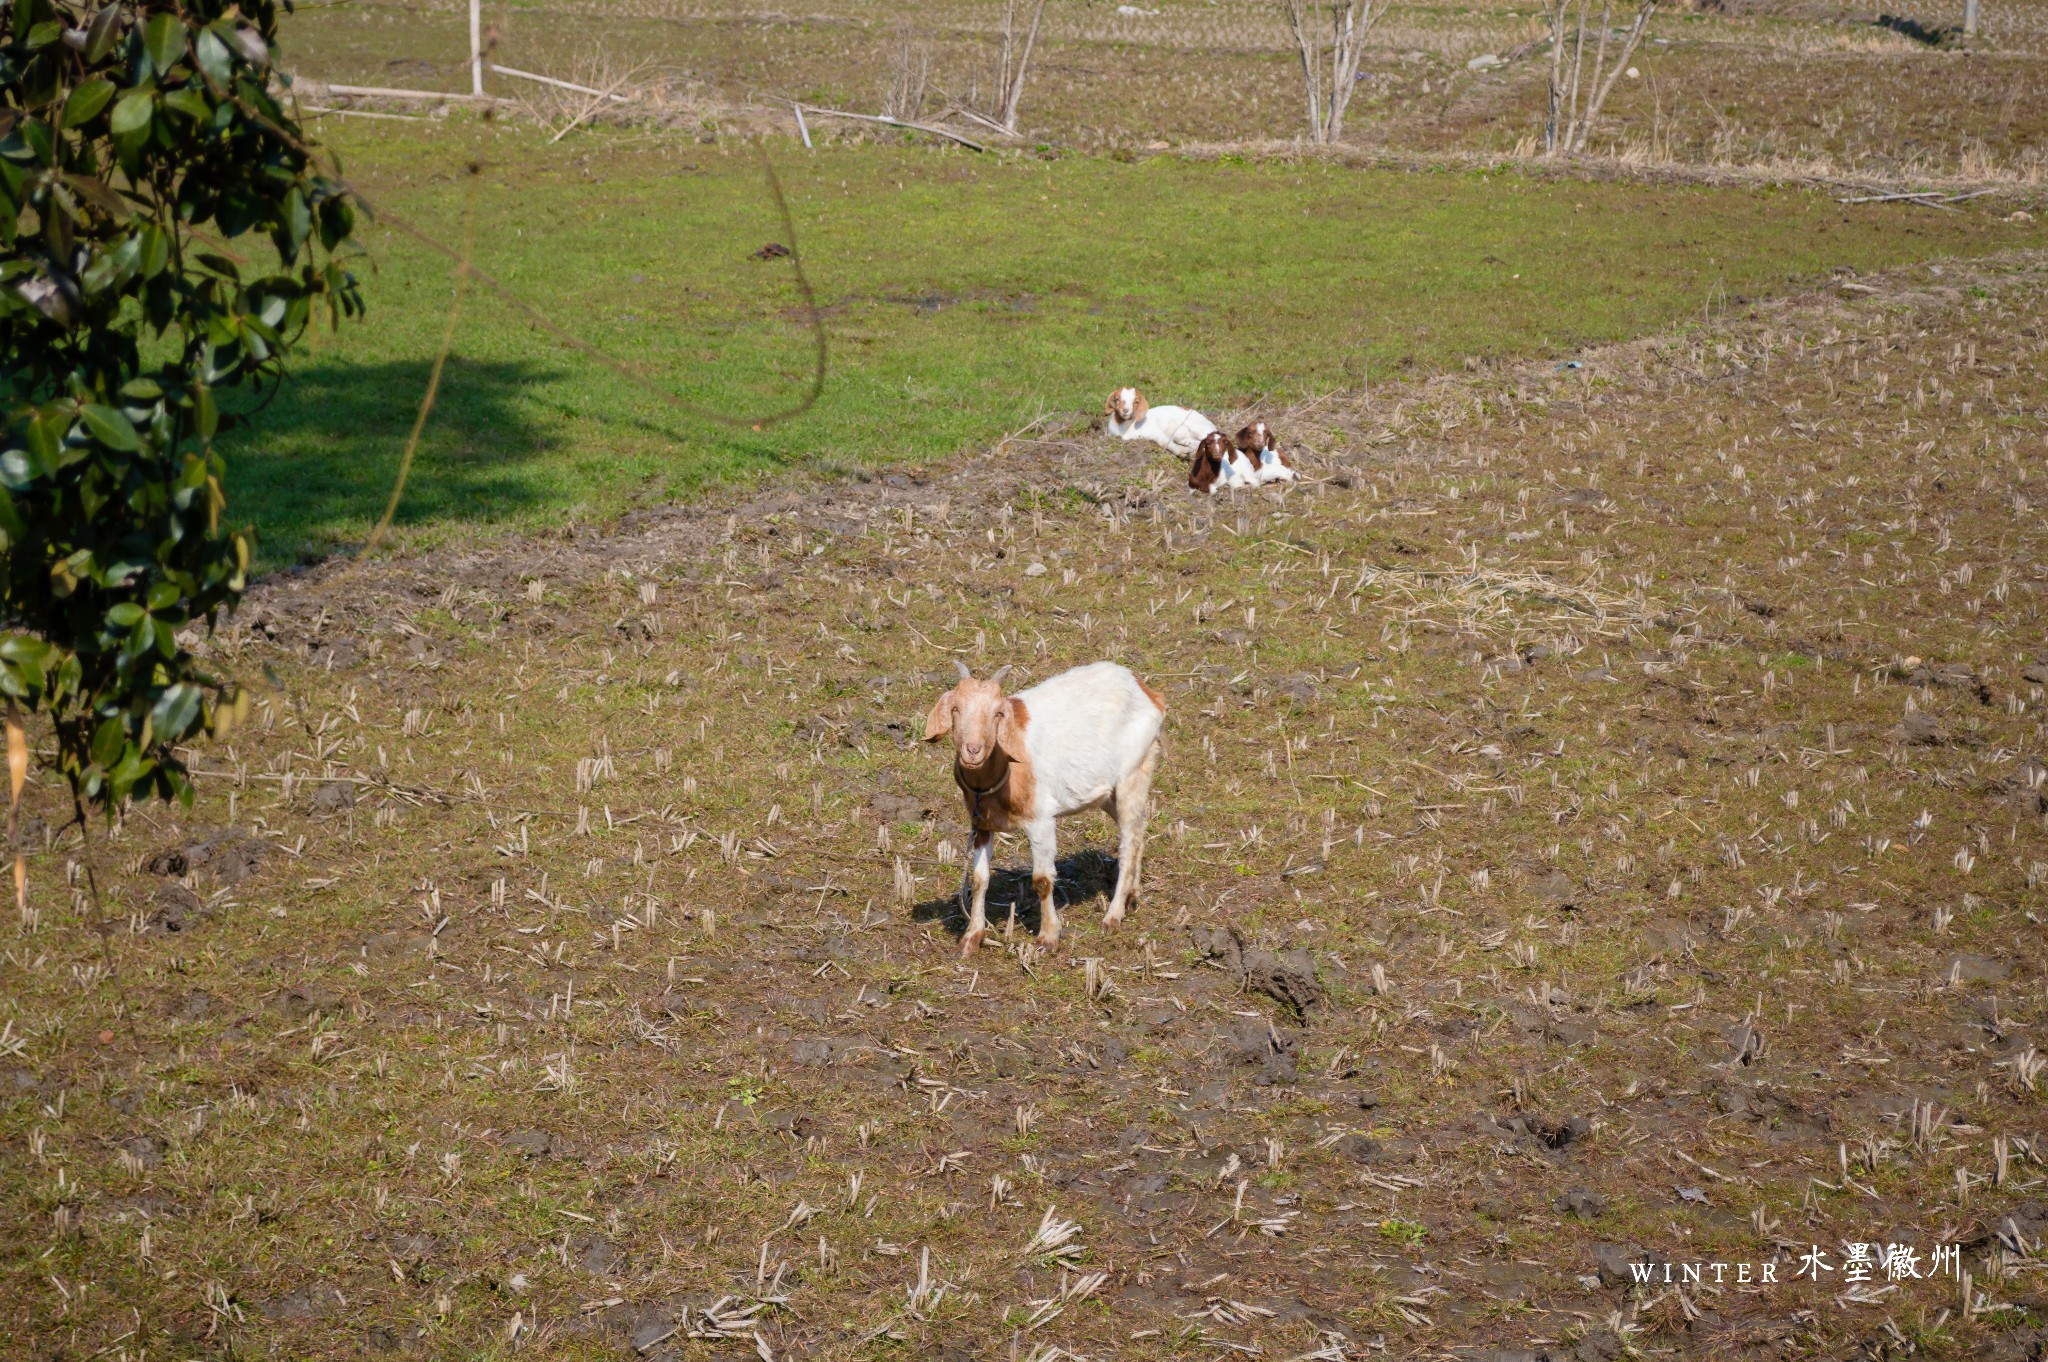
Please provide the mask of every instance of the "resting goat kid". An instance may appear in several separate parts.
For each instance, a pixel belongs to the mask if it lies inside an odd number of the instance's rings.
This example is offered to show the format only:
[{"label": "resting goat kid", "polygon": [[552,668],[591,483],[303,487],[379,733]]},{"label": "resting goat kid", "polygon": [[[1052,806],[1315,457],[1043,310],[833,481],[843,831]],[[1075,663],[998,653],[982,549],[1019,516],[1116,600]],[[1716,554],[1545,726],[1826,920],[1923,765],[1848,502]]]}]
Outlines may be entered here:
[{"label": "resting goat kid", "polygon": [[1139,439],[1153,442],[1180,456],[1190,455],[1204,437],[1218,429],[1210,419],[1194,409],[1175,406],[1151,407],[1138,390],[1132,387],[1115,389],[1106,402],[1107,429],[1111,435],[1127,440]]},{"label": "resting goat kid", "polygon": [[1188,481],[1189,487],[1199,493],[1212,495],[1221,487],[1257,487],[1260,482],[1255,456],[1245,454],[1236,449],[1220,431],[1211,431],[1197,446],[1191,463]]},{"label": "resting goat kid", "polygon": [[960,895],[969,915],[961,954],[973,954],[987,933],[985,910],[994,834],[1021,828],[1031,844],[1034,888],[1040,903],[1039,944],[1052,947],[1060,937],[1060,920],[1055,906],[1056,818],[1103,808],[1119,826],[1118,876],[1104,922],[1121,922],[1138,886],[1152,782],[1160,756],[1163,701],[1126,668],[1106,660],[1069,670],[1014,696],[1004,696],[1000,683],[1007,665],[986,680],[976,680],[962,663],[959,683],[937,700],[928,717],[925,741],[954,735],[954,772],[972,828],[971,851]]},{"label": "resting goat kid", "polygon": [[1296,480],[1297,474],[1287,456],[1281,452],[1271,429],[1263,419],[1256,419],[1238,432],[1235,442],[1235,448],[1249,458],[1256,470],[1255,480],[1260,484]]}]

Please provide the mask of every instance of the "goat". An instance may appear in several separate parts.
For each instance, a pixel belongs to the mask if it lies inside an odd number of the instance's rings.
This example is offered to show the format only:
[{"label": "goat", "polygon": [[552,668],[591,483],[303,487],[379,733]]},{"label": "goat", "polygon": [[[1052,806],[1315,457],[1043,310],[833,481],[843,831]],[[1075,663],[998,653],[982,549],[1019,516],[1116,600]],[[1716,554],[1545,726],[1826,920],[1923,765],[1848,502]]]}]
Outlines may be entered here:
[{"label": "goat", "polygon": [[1213,421],[1194,409],[1175,406],[1152,407],[1136,388],[1124,387],[1114,390],[1105,404],[1108,433],[1124,440],[1140,439],[1151,441],[1182,457],[1192,454],[1201,440],[1217,429]]},{"label": "goat", "polygon": [[962,662],[957,686],[940,696],[930,711],[924,737],[927,742],[954,735],[954,772],[972,829],[969,860],[959,893],[968,916],[961,955],[972,955],[987,933],[985,907],[995,833],[1021,828],[1031,847],[1033,884],[1040,903],[1039,944],[1050,947],[1060,940],[1060,919],[1055,905],[1056,819],[1097,808],[1106,810],[1119,827],[1118,876],[1103,923],[1120,923],[1138,889],[1152,781],[1160,758],[1164,700],[1122,666],[1105,660],[1072,669],[1007,698],[1000,685],[1008,666],[979,681]]},{"label": "goat", "polygon": [[1290,461],[1280,449],[1271,429],[1263,419],[1256,419],[1239,431],[1234,446],[1250,460],[1255,470],[1255,482],[1259,484],[1297,480],[1297,474]]},{"label": "goat", "polygon": [[1255,458],[1236,449],[1220,431],[1210,431],[1195,448],[1187,484],[1198,493],[1213,495],[1219,487],[1258,486],[1260,481]]}]

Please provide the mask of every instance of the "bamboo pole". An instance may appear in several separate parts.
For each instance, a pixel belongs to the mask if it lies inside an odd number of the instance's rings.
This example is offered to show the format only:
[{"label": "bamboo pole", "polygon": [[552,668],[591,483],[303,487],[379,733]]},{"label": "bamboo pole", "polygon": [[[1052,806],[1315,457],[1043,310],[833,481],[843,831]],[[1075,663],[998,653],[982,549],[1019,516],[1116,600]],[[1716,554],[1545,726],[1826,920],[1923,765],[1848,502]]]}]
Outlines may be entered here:
[{"label": "bamboo pole", "polygon": [[495,73],[545,84],[575,92],[598,96],[620,103],[633,102],[629,97],[517,69],[492,64],[487,68]]},{"label": "bamboo pole", "polygon": [[806,110],[816,116],[836,117],[874,122],[914,130],[922,131],[943,137],[980,152],[987,152],[989,147],[943,128],[925,124],[908,122],[884,115],[867,115],[846,111],[798,105],[799,112]]}]

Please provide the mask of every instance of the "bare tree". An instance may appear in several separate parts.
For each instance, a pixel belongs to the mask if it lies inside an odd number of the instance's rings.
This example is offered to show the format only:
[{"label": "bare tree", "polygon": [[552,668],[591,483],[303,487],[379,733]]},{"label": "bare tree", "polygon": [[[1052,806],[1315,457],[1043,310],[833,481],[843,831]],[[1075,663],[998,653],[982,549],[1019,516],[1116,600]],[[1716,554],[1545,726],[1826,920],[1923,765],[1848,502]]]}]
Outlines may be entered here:
[{"label": "bare tree", "polygon": [[[1612,64],[1608,64],[1613,0],[1600,0],[1598,36],[1590,72],[1585,69],[1587,26],[1593,0],[1548,0],[1552,51],[1544,141],[1545,152],[1553,156],[1583,151],[1586,139],[1617,79],[1627,67],[1660,0],[1640,0],[1632,26],[1624,33]],[[1566,61],[1566,46],[1571,48],[1570,61]]]},{"label": "bare tree", "polygon": [[883,114],[899,120],[910,121],[921,116],[928,86],[930,53],[929,44],[915,34],[910,24],[906,23],[899,28],[899,43],[894,56],[890,87],[883,98]]},{"label": "bare tree", "polygon": [[[1335,143],[1341,136],[1343,120],[1357,81],[1357,70],[1368,33],[1387,8],[1391,0],[1286,0],[1287,17],[1299,47],[1304,74],[1307,111],[1311,140],[1319,144]],[[1316,32],[1319,14],[1327,8],[1331,25],[1327,38]]]},{"label": "bare tree", "polygon": [[1036,0],[1031,6],[1028,26],[1019,42],[1019,0],[1004,0],[1002,40],[998,63],[994,113],[1001,130],[1013,134],[1017,132],[1018,107],[1024,90],[1029,63],[1045,5],[1045,0]]}]

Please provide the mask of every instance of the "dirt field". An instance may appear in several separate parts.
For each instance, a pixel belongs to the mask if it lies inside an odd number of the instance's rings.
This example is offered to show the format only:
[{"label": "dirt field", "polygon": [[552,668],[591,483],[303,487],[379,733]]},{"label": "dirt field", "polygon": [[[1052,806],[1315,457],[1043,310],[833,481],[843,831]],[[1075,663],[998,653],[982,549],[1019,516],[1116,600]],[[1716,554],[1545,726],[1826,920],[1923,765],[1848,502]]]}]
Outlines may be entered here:
[{"label": "dirt field", "polygon": [[[1912,5],[1905,14],[1802,0],[1664,6],[1589,145],[1590,160],[1669,169],[1754,169],[1781,176],[1951,182],[2038,190],[2048,172],[2048,4],[2033,0],[1986,5],[1979,37],[1961,41],[1962,0]],[[790,100],[875,114],[898,89],[923,92],[904,112],[939,119],[958,106],[988,110],[1001,30],[998,0],[824,0],[796,6],[736,0],[592,0],[578,5],[486,6],[500,64],[639,91],[644,103],[620,117],[716,130],[760,127],[794,138]],[[1133,153],[1195,147],[1275,150],[1305,133],[1299,53],[1277,0],[1149,0],[1141,5],[1052,0],[1021,112],[1025,146]],[[1548,73],[1546,11],[1521,0],[1494,0],[1478,5],[1394,4],[1372,34],[1344,137],[1353,150],[1415,155],[1531,156],[1539,145]],[[467,90],[467,7],[369,2],[304,8],[287,35],[296,70],[317,80]],[[528,81],[491,76],[494,93],[532,102],[542,118],[563,123],[581,104]],[[814,120],[821,139],[904,136],[868,125]],[[956,117],[956,129],[1003,144],[982,125]],[[1616,5],[1613,22],[1626,25],[1633,8]]]},{"label": "dirt field", "polygon": [[[93,848],[103,919],[51,782],[30,789],[30,905],[1,955],[2,1353],[28,1357],[1257,1357],[2033,1356],[2048,1336],[2035,1252],[2048,1227],[2042,1140],[2045,602],[2040,466],[2048,420],[2048,256],[1878,275],[1555,367],[1474,371],[1271,415],[1316,479],[1297,490],[1195,501],[1170,460],[1090,432],[1085,410],[954,467],[633,517],[613,527],[272,579],[208,648],[264,693],[253,726],[194,756],[203,795],[188,815],[139,809]],[[1111,868],[1106,820],[1064,827],[1065,949],[1037,951],[1029,906],[973,960],[957,958],[960,816],[943,753],[916,740],[955,659],[1044,675],[1104,655],[1128,662],[1167,696],[1169,744],[1142,901],[1118,931],[1096,921]],[[1956,1245],[1969,1277],[1850,1280],[1846,1244]],[[1021,844],[1002,844],[993,913],[1027,897]],[[1814,1244],[1834,1270],[1791,1280]]]}]

